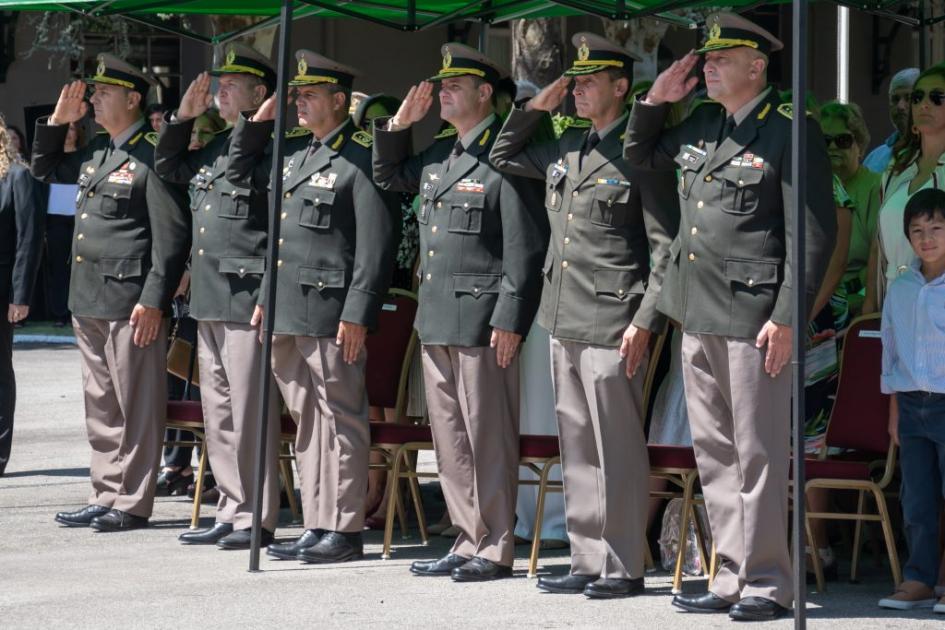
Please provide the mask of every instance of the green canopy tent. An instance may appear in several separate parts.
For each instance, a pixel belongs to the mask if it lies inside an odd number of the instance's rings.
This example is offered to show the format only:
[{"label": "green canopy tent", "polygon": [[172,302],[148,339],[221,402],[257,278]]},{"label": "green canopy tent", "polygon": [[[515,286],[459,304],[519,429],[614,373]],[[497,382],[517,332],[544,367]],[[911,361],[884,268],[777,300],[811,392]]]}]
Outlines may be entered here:
[{"label": "green canopy tent", "polygon": [[[282,193],[281,165],[283,160],[286,119],[286,84],[290,55],[290,24],[293,19],[314,16],[327,19],[359,19],[406,32],[427,30],[453,21],[476,20],[485,25],[520,18],[589,15],[622,20],[650,16],[693,29],[699,25],[670,11],[686,8],[722,6],[746,8],[760,4],[752,0],[473,0],[461,1],[400,0],[121,0],[0,0],[0,10],[74,12],[91,18],[117,16],[210,44],[222,43],[258,29],[279,25],[278,71],[279,110],[277,114],[270,205],[270,232],[267,267],[273,276],[279,271],[276,265]],[[797,278],[793,314],[793,444],[803,445],[805,320],[804,254],[805,214],[794,212],[793,225],[793,277]],[[804,552],[804,449],[794,448],[793,538],[795,605],[795,627],[802,628],[806,626]],[[808,0],[790,0],[793,8],[792,79],[794,111],[805,111]],[[262,20],[251,26],[218,35],[204,35],[178,28],[159,17],[163,14],[220,14],[261,16]],[[266,433],[262,423],[269,396],[269,379],[264,377],[260,382],[259,441],[256,464],[253,531],[250,570],[259,570],[260,522]],[[945,15],[925,16],[920,2],[919,18],[897,14],[898,7],[916,4],[899,0],[832,0],[836,3],[896,20],[913,27],[925,27],[945,20]],[[806,197],[806,166],[801,158],[806,152],[806,117],[798,116],[793,119],[792,170],[795,175],[792,196],[793,207],[801,207]],[[272,338],[271,318],[275,310],[275,277],[268,284],[265,313],[263,362],[268,372]]]}]

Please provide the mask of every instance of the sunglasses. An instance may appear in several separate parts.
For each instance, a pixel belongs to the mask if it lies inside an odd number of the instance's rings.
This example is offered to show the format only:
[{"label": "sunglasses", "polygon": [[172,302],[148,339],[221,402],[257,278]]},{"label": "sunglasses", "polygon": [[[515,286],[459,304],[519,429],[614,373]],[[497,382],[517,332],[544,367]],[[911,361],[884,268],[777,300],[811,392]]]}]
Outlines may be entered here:
[{"label": "sunglasses", "polygon": [[832,142],[838,149],[847,149],[851,148],[855,140],[852,134],[853,133],[846,132],[835,135],[830,135],[824,134],[824,139],[828,148]]},{"label": "sunglasses", "polygon": [[[937,107],[942,106],[945,101],[945,90],[936,89],[928,92],[927,94],[930,102]],[[911,101],[913,105],[918,105],[923,101],[926,95],[926,92],[922,90],[914,90],[911,95]]]}]

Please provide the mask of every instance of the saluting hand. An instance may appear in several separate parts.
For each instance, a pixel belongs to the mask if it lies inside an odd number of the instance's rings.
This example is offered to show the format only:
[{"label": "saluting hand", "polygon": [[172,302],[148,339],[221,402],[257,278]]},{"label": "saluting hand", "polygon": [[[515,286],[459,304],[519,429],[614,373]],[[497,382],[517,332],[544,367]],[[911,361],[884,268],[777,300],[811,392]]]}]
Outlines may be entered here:
[{"label": "saluting hand", "polygon": [[390,123],[392,130],[404,129],[423,119],[432,105],[433,84],[428,81],[424,81],[419,84],[411,87]]},{"label": "saluting hand", "polygon": [[512,362],[522,339],[521,335],[510,331],[494,328],[491,336],[490,347],[496,349],[496,358],[498,366],[503,369],[508,367]]},{"label": "saluting hand", "polygon": [[163,314],[160,308],[147,307],[141,304],[136,304],[132,312],[129,323],[135,330],[133,340],[134,344],[141,348],[145,348],[156,340],[161,323]]},{"label": "saluting hand", "polygon": [[668,102],[674,103],[679,101],[689,94],[698,82],[698,77],[689,77],[699,60],[699,56],[691,52],[681,59],[677,60],[668,68],[659,74],[650,88],[645,99],[646,103],[656,105]]},{"label": "saluting hand", "polygon": [[367,333],[367,327],[365,326],[344,321],[340,321],[336,338],[336,343],[343,347],[343,360],[349,365],[355,363],[364,347]]},{"label": "saluting hand", "polygon": [[275,93],[265,100],[256,112],[250,119],[254,122],[261,122],[274,120],[276,114],[278,102]]},{"label": "saluting hand", "polygon": [[544,88],[526,103],[525,110],[530,111],[534,110],[550,112],[558,108],[567,95],[568,89],[571,82],[571,77],[566,76],[562,76]]},{"label": "saluting hand", "polygon": [[181,100],[177,113],[178,120],[188,120],[199,117],[207,110],[213,101],[213,96],[210,92],[211,78],[207,72],[201,72],[190,84]]},{"label": "saluting hand", "polygon": [[644,356],[648,347],[651,335],[651,331],[642,328],[641,329],[632,324],[628,326],[623,335],[619,353],[622,358],[626,360],[626,375],[628,379],[632,379],[635,375]]},{"label": "saluting hand", "polygon": [[49,120],[49,125],[64,125],[81,120],[86,114],[88,110],[88,105],[84,99],[87,87],[84,81],[77,80],[65,85],[62,89],[57,103],[53,113]]},{"label": "saluting hand", "polygon": [[756,347],[760,349],[767,344],[767,351],[764,366],[765,372],[769,374],[772,378],[777,376],[790,359],[792,354],[792,330],[791,326],[774,323],[769,320],[758,334],[756,340]]}]

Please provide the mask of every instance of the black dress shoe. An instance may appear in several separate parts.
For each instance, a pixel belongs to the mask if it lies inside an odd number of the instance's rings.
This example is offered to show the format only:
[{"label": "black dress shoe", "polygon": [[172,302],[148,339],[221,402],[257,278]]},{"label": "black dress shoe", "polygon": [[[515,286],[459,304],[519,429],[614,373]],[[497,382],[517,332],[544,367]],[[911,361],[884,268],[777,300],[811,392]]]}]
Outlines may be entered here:
[{"label": "black dress shoe", "polygon": [[178,538],[182,544],[191,545],[210,545],[215,544],[222,538],[233,532],[233,526],[229,523],[215,523],[212,527],[200,530],[186,532],[181,534]]},{"label": "black dress shoe", "polygon": [[182,474],[181,470],[165,470],[158,474],[155,492],[155,496],[177,496],[185,494],[189,485],[194,482],[195,476],[193,472],[187,475]]},{"label": "black dress shoe", "polygon": [[55,521],[63,525],[70,527],[88,527],[93,518],[106,514],[110,508],[97,505],[90,505],[73,512],[60,512],[55,515]]},{"label": "black dress shoe", "polygon": [[300,551],[297,556],[298,560],[304,563],[324,564],[331,563],[340,563],[363,558],[363,541],[361,532],[354,532],[350,533],[329,531],[324,533],[316,544]]},{"label": "black dress shoe", "polygon": [[[246,528],[233,531],[229,534],[219,539],[216,544],[218,548],[226,550],[240,550],[249,549],[251,545],[251,528]],[[272,543],[274,539],[274,533],[268,530],[262,528],[260,546],[265,547]]]},{"label": "black dress shoe", "polygon": [[729,612],[729,617],[734,620],[741,621],[764,621],[776,619],[781,617],[788,613],[788,609],[771,600],[760,597],[747,597],[742,599],[737,603],[732,606]]},{"label": "black dress shoe", "polygon": [[579,594],[583,593],[586,587],[597,579],[597,576],[591,576],[570,574],[562,576],[543,576],[539,578],[537,585],[538,589],[549,593],[572,594]]},{"label": "black dress shoe", "polygon": [[672,605],[688,612],[697,613],[717,613],[728,612],[732,606],[731,602],[720,597],[710,592],[694,595],[677,595],[673,597]]},{"label": "black dress shoe", "polygon": [[292,542],[284,543],[275,543],[268,545],[266,554],[280,560],[296,560],[299,552],[315,545],[326,532],[322,529],[308,529],[298,538]]},{"label": "black dress shoe", "polygon": [[645,591],[644,581],[642,577],[633,579],[625,578],[600,578],[587,585],[583,592],[586,597],[594,599],[607,599],[628,597],[641,594]]},{"label": "black dress shoe", "polygon": [[148,527],[149,518],[145,517],[141,517],[116,509],[112,509],[105,514],[92,518],[90,524],[91,528],[99,532],[111,532],[126,531]]},{"label": "black dress shoe", "polygon": [[462,566],[468,562],[470,558],[466,558],[452,553],[436,560],[420,561],[416,561],[411,564],[410,569],[411,573],[421,576],[449,576],[455,568]]},{"label": "black dress shoe", "polygon": [[452,580],[456,582],[477,582],[494,580],[504,578],[511,577],[512,573],[512,568],[508,566],[503,566],[486,559],[479,557],[474,557],[461,566],[453,569],[451,573]]}]

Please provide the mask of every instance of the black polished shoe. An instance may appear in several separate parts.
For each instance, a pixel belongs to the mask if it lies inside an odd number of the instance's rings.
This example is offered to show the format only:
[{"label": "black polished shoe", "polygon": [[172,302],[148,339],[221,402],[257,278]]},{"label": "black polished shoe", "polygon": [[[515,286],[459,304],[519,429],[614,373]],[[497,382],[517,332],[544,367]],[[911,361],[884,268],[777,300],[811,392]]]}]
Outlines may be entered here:
[{"label": "black polished shoe", "polygon": [[55,515],[55,521],[68,527],[88,527],[93,518],[106,514],[110,508],[97,505],[90,505],[73,512],[60,512]]},{"label": "black polished shoe", "polygon": [[333,563],[340,563],[355,560],[363,559],[363,541],[361,532],[348,533],[327,531],[316,544],[300,551],[296,558],[304,563],[324,564]]},{"label": "black polished shoe", "polygon": [[788,609],[773,601],[762,597],[747,597],[742,599],[737,603],[732,606],[729,612],[729,617],[734,620],[741,621],[766,621],[779,618],[790,612]]},{"label": "black polished shoe", "polygon": [[185,494],[189,485],[194,483],[195,476],[192,471],[187,475],[182,474],[181,470],[164,470],[159,473],[157,480],[155,492],[155,496],[179,496]]},{"label": "black polished shoe", "polygon": [[296,560],[299,552],[315,545],[326,532],[324,529],[308,529],[298,538],[292,542],[282,543],[273,543],[268,546],[266,552],[271,557],[282,560]]},{"label": "black polished shoe", "polygon": [[563,594],[579,594],[583,593],[586,587],[597,579],[597,576],[589,576],[583,575],[570,574],[561,576],[544,576],[540,577],[537,583],[537,588],[545,592]]},{"label": "black polished shoe", "polygon": [[411,573],[421,576],[449,576],[453,570],[467,563],[470,559],[451,553],[437,560],[417,561],[413,562],[410,567]]},{"label": "black polished shoe", "polygon": [[229,523],[215,523],[212,527],[200,530],[184,532],[177,538],[182,544],[189,545],[210,545],[215,544],[222,538],[233,532],[233,526]]},{"label": "black polished shoe", "polygon": [[93,518],[90,523],[91,528],[99,532],[109,532],[128,531],[147,527],[149,520],[147,517],[141,517],[116,509],[112,509],[104,514]]},{"label": "black polished shoe", "polygon": [[710,592],[694,595],[677,595],[673,597],[672,605],[685,611],[695,613],[721,613],[728,612],[733,604],[729,601],[722,598]]},{"label": "black polished shoe", "polygon": [[512,574],[512,567],[500,565],[489,560],[479,557],[474,557],[461,566],[453,569],[451,573],[452,580],[456,582],[475,582],[488,581],[510,577]]},{"label": "black polished shoe", "polygon": [[[219,539],[216,544],[218,548],[225,550],[240,550],[249,549],[251,545],[251,528],[235,530],[233,532]],[[261,535],[260,547],[265,547],[272,543],[274,539],[274,533],[268,530],[262,528]]]},{"label": "black polished shoe", "polygon": [[644,593],[645,589],[643,577],[634,579],[624,578],[600,578],[587,585],[583,592],[586,597],[594,599],[608,599],[628,597]]}]

